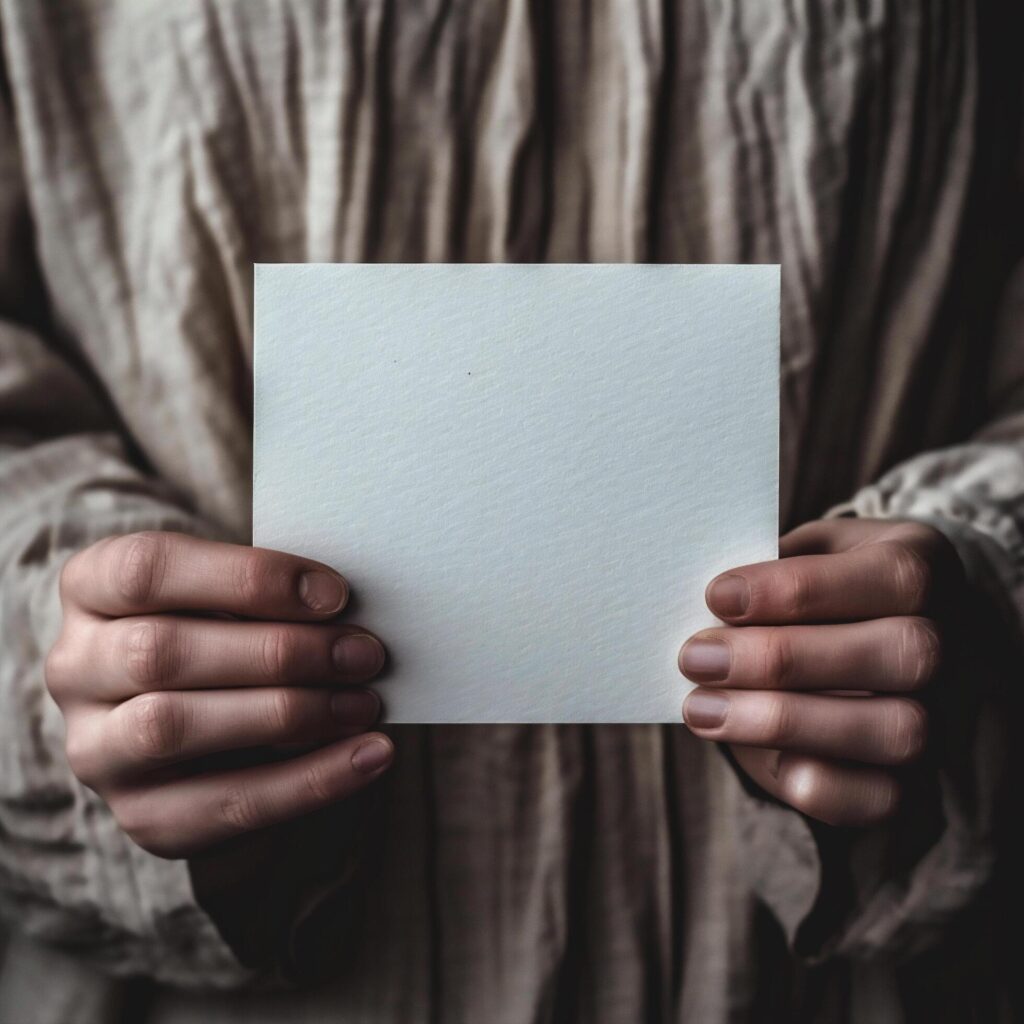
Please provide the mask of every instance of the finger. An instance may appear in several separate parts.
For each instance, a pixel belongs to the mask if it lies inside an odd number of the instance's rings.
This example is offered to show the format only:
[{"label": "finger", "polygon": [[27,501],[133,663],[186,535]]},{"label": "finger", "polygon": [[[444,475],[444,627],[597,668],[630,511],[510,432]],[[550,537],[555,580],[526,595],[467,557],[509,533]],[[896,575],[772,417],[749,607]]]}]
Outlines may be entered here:
[{"label": "finger", "polygon": [[283,689],[151,693],[130,699],[111,711],[95,706],[77,707],[67,714],[66,754],[71,768],[80,780],[101,792],[165,766],[249,748],[301,749],[365,731],[380,715],[380,701],[376,694],[359,686],[333,692]]},{"label": "finger", "polygon": [[920,551],[925,557],[940,563],[957,561],[955,549],[941,531],[926,523],[910,520],[850,517],[836,517],[811,521],[795,528],[779,538],[780,557],[786,558],[799,555],[835,553],[874,543],[887,542],[903,543]]},{"label": "finger", "polygon": [[732,753],[743,770],[766,792],[810,817],[834,826],[863,827],[879,823],[892,816],[898,806],[901,793],[900,784],[891,772],[883,769],[837,762],[803,755],[756,748],[733,747]]},{"label": "finger", "polygon": [[837,517],[810,521],[799,526],[780,537],[779,544],[780,558],[809,554],[826,554],[849,550],[858,546],[886,539],[902,539],[909,524],[896,520],[884,520],[855,517]]},{"label": "finger", "polygon": [[96,738],[107,753],[106,772],[109,781],[134,777],[157,768],[227,751],[281,744],[304,744],[332,740],[348,734],[353,727],[370,727],[380,714],[380,699],[371,691],[359,688],[330,691],[295,688],[266,688],[247,690],[174,691],[147,694],[125,701],[104,717],[103,733]]},{"label": "finger", "polygon": [[61,576],[61,590],[65,600],[102,615],[119,616],[168,611],[197,611],[229,613],[259,619],[312,620],[337,615],[348,599],[348,584],[338,573],[320,563],[277,551],[208,541],[180,534],[152,532],[109,538],[70,558]]},{"label": "finger", "polygon": [[848,697],[771,691],[713,690],[698,687],[685,699],[683,711],[686,725],[703,738],[749,746],[776,748],[827,757],[882,765],[896,765],[911,762],[923,753],[926,739],[926,715],[920,703],[901,697]]},{"label": "finger", "polygon": [[854,689],[895,692],[919,690],[935,679],[941,662],[941,643],[937,625],[922,617],[895,617],[841,625],[724,628],[704,630],[690,638],[680,650],[679,667],[688,678],[703,685],[745,689],[830,690]]},{"label": "finger", "polygon": [[707,586],[706,601],[711,611],[728,623],[774,625],[864,620],[892,616],[927,614],[934,584],[932,565],[919,551],[902,542],[884,541],[833,554],[797,556],[739,567],[717,577]]},{"label": "finger", "polygon": [[369,733],[332,744],[296,758],[228,772],[199,776],[119,794],[112,804],[121,827],[146,849],[163,857],[183,857],[243,833],[251,832],[305,815],[350,796],[383,773],[393,759],[393,743],[381,733]]},{"label": "finger", "polygon": [[133,617],[111,620],[93,620],[80,643],[88,658],[97,699],[116,700],[154,690],[201,689],[246,686],[321,686],[365,682],[380,671],[387,656],[380,640],[360,625],[332,623],[326,624],[273,623],[201,619],[165,615]]}]

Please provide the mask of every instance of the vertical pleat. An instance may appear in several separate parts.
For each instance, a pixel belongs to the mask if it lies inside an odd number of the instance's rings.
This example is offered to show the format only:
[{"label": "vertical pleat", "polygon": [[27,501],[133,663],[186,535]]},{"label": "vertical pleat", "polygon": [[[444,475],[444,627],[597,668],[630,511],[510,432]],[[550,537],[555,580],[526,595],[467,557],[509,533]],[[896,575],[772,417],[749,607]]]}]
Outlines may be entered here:
[{"label": "vertical pleat", "polygon": [[[993,217],[979,201],[974,132],[980,107],[974,8],[966,3],[786,0],[188,0],[67,0],[51,5],[2,0],[4,69],[15,111],[40,260],[61,329],[103,388],[140,457],[206,522],[234,539],[248,540],[252,262],[259,261],[584,261],[782,262],[782,523],[816,515],[905,447],[938,447],[972,411],[951,371],[913,423],[905,410],[926,366],[952,367],[976,326],[963,295],[983,288]],[[327,987],[295,993],[216,995],[159,991],[145,1024],[478,1022],[576,1024],[742,1021],[754,996],[750,895],[735,859],[736,780],[722,759],[679,727],[475,727],[395,729],[398,757],[367,822],[379,845],[357,951],[341,950]],[[66,985],[94,1024],[114,1024],[115,988],[82,984],[69,972]],[[76,851],[59,850],[60,872],[88,871],[91,893],[117,884]],[[56,850],[60,819],[34,825],[41,849]],[[106,893],[141,909],[147,894]]]},{"label": "vertical pleat", "polygon": [[573,844],[587,838],[576,830],[578,807],[586,766],[580,730],[568,727],[437,727],[431,731],[437,850],[434,903],[438,917],[440,983],[447,1019],[507,1021],[514,1024],[553,1019],[561,971],[566,968],[573,901]]}]

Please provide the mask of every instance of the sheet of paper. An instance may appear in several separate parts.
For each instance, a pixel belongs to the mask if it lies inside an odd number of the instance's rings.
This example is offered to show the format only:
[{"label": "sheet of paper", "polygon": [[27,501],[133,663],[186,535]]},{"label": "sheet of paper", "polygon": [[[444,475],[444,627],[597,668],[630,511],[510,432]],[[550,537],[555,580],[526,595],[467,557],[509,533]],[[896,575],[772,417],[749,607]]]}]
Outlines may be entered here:
[{"label": "sheet of paper", "polygon": [[779,268],[773,266],[591,265],[301,265],[256,266],[254,544],[308,555],[338,568],[357,595],[349,618],[377,631],[389,648],[389,668],[378,684],[390,722],[678,722],[687,685],[677,669],[677,649],[692,631],[715,623],[703,602],[704,587],[716,572],[777,555]]}]

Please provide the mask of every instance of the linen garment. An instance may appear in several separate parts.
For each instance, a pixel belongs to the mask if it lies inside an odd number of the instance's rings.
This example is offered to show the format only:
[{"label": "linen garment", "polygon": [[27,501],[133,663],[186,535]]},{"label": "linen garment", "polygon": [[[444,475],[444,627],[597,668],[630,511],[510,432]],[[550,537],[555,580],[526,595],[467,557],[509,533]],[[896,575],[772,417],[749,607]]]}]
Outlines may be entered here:
[{"label": "linen garment", "polygon": [[[759,0],[322,0],[0,0],[0,888],[10,927],[0,985],[1,1024],[241,1022],[568,1022],[979,1019],[1008,1015],[999,945],[1000,825],[1006,780],[1007,658],[985,656],[984,628],[1012,639],[1024,608],[1024,357],[1019,279],[1019,18],[1011,6],[938,0],[763,3]],[[211,893],[198,900],[186,866],[139,850],[64,762],[62,718],[44,688],[43,660],[61,628],[56,576],[70,554],[107,535],[164,528],[246,543],[250,528],[252,264],[261,261],[765,261],[782,263],[782,528],[828,513],[926,518],[954,539],[980,597],[975,642],[936,709],[934,769],[893,824],[852,834],[819,827],[768,798],[683,727],[395,727],[397,759],[388,777],[357,802],[282,830],[271,855],[250,856],[237,885],[254,895],[248,907]]]}]

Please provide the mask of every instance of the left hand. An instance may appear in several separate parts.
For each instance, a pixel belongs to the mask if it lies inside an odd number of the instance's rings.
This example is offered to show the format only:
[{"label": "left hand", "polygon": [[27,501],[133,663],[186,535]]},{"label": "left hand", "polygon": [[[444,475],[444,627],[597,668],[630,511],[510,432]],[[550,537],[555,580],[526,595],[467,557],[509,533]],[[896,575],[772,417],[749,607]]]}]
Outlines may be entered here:
[{"label": "left hand", "polygon": [[679,659],[681,672],[699,685],[683,702],[684,721],[697,736],[729,744],[739,765],[763,790],[811,817],[833,825],[856,826],[877,823],[894,813],[900,797],[900,768],[919,760],[927,745],[927,716],[919,693],[937,678],[943,666],[943,631],[938,620],[952,602],[967,600],[965,578],[953,546],[938,530],[919,523],[886,520],[838,519],[809,522],[780,539],[780,560],[731,569],[708,584],[707,607],[728,625],[699,631],[682,646]]}]

